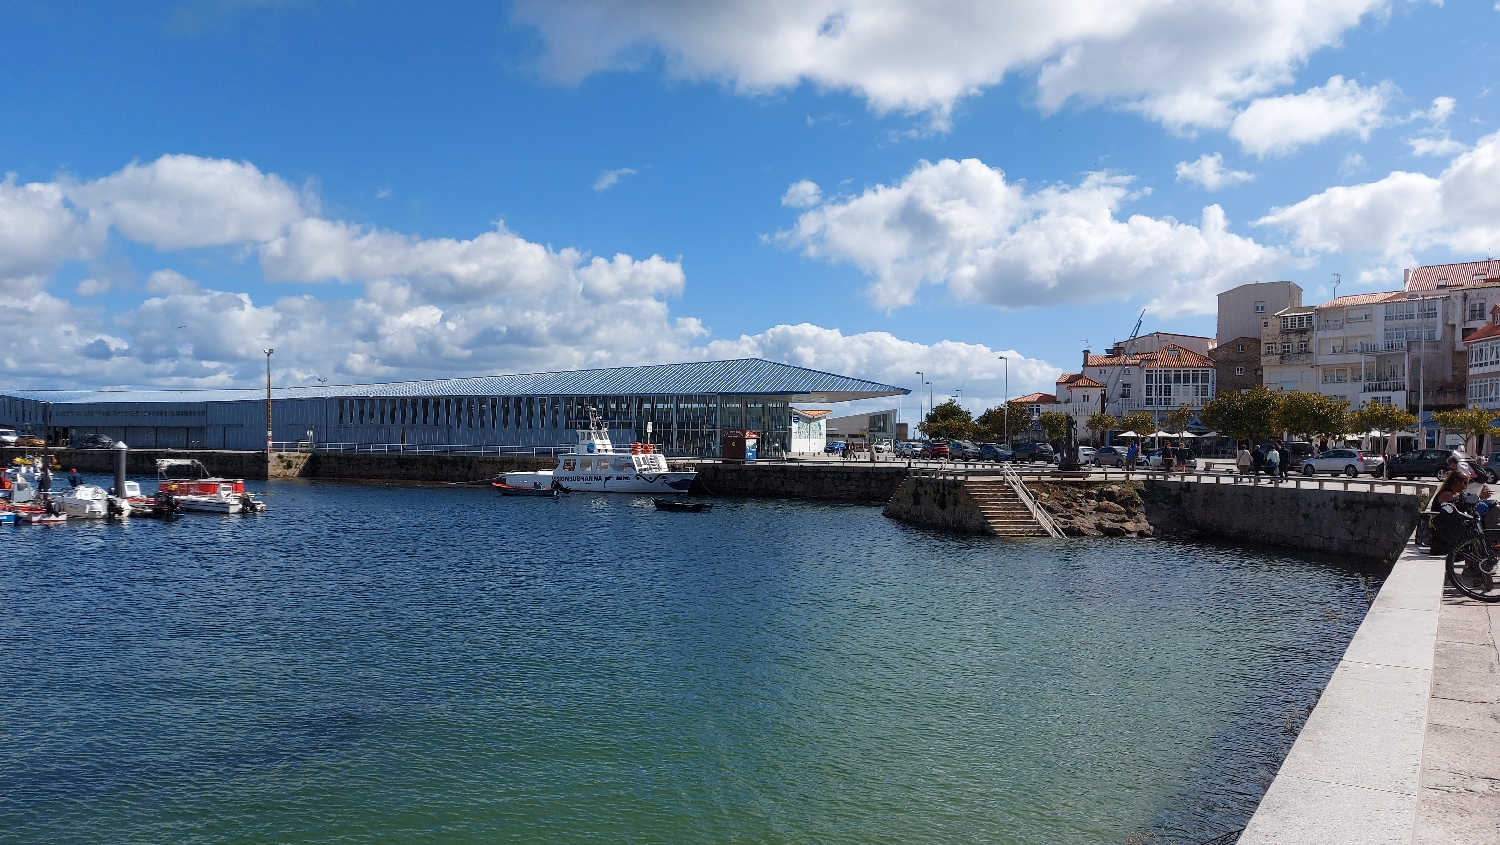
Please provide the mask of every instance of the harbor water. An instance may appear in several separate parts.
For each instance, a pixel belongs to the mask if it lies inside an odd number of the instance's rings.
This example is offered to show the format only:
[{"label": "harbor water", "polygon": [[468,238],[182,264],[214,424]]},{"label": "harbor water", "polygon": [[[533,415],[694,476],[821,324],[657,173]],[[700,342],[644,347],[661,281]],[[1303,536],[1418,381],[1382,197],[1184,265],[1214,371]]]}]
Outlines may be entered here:
[{"label": "harbor water", "polygon": [[587,495],[513,500],[472,488],[413,489],[280,481],[262,489],[269,514],[0,529],[0,843],[619,842],[1101,843],[1199,841],[1244,825],[1365,612],[1379,577],[1331,562],[1229,548],[1153,541],[1001,541],[933,533],[885,520],[878,508],[730,499],[704,514],[658,513],[644,497]]}]

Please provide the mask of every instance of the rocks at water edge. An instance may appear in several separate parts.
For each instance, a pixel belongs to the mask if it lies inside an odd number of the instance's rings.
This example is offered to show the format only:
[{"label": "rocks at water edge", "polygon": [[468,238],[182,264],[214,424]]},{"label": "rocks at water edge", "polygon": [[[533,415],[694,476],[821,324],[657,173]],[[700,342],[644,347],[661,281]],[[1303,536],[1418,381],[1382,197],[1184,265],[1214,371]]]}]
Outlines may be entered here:
[{"label": "rocks at water edge", "polygon": [[1037,500],[1054,518],[1061,530],[1069,536],[1152,537],[1157,533],[1148,519],[1138,484],[1127,483],[1099,484],[1060,482],[1056,483],[1037,483],[1030,485]]}]

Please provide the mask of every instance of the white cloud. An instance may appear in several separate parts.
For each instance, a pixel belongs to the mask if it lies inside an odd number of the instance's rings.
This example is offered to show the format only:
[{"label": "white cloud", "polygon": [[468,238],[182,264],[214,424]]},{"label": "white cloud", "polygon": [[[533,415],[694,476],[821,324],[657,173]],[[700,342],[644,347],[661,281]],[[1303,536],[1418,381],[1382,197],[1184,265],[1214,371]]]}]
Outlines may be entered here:
[{"label": "white cloud", "polygon": [[606,170],[601,172],[593,184],[593,189],[600,192],[604,191],[618,183],[624,176],[633,175],[637,172],[631,168],[618,168],[620,169]]},{"label": "white cloud", "polygon": [[1288,262],[1285,255],[1229,232],[1223,211],[1216,205],[1205,207],[1199,225],[1141,215],[1120,219],[1115,214],[1131,197],[1128,177],[1092,173],[1076,187],[1062,185],[1028,192],[976,159],[923,162],[897,185],[879,185],[847,200],[830,200],[803,213],[790,231],[779,233],[778,240],[808,256],[853,265],[872,278],[867,292],[876,306],[889,309],[912,303],[923,285],[945,285],[953,298],[1008,308],[1152,296],[1149,307],[1159,314],[1206,313],[1213,310],[1217,291],[1265,276]]},{"label": "white cloud", "polygon": [[175,270],[167,269],[162,269],[153,272],[148,278],[144,288],[147,292],[163,294],[189,294],[198,293],[200,289],[198,284]]},{"label": "white cloud", "polygon": [[63,261],[84,258],[91,254],[103,240],[102,230],[87,225],[67,206],[60,188],[55,183],[33,183],[17,186],[15,174],[11,172],[0,185],[0,285],[14,295],[27,295],[40,291],[45,285],[47,276]]},{"label": "white cloud", "polygon": [[78,296],[87,298],[99,295],[109,291],[113,285],[110,281],[91,277],[80,281],[75,287],[75,292]]},{"label": "white cloud", "polygon": [[164,250],[265,241],[278,236],[288,225],[309,215],[298,192],[274,174],[264,174],[251,164],[186,155],[165,155],[146,165],[133,163],[108,177],[64,188],[67,198],[96,221],[115,227],[127,238]]},{"label": "white cloud", "polygon": [[1256,223],[1289,231],[1297,247],[1312,252],[1363,250],[1393,257],[1435,245],[1470,254],[1484,253],[1500,245],[1500,200],[1490,188],[1500,180],[1500,132],[1482,138],[1473,149],[1456,157],[1438,177],[1398,170],[1378,181],[1349,186],[1333,187],[1293,205],[1277,208]]},{"label": "white cloud", "polygon": [[1233,120],[1229,133],[1247,152],[1261,156],[1287,153],[1305,144],[1314,143],[1335,135],[1352,134],[1366,140],[1371,131],[1385,122],[1384,109],[1396,91],[1388,81],[1373,87],[1361,87],[1356,81],[1333,75],[1325,85],[1309,89],[1302,93],[1255,100]]},{"label": "white cloud", "polygon": [[781,199],[781,204],[786,207],[799,208],[806,208],[816,205],[822,201],[822,195],[820,187],[814,182],[805,179],[791,184]]},{"label": "white cloud", "polygon": [[1466,150],[1467,146],[1452,139],[1445,126],[1447,118],[1453,113],[1456,107],[1456,99],[1444,96],[1435,98],[1429,111],[1412,113],[1411,120],[1425,120],[1432,124],[1429,128],[1415,136],[1405,139],[1415,156],[1451,156]]},{"label": "white cloud", "polygon": [[1072,101],[1121,103],[1175,128],[1228,125],[1235,104],[1290,82],[1293,73],[1313,52],[1335,43],[1366,15],[1388,9],[1389,0],[1179,0],[1068,0],[1028,4],[943,0],[913,3],[891,0],[739,0],[705,4],[667,0],[555,2],[519,0],[514,17],[537,28],[547,46],[542,69],[558,80],[575,82],[596,71],[641,68],[655,51],[665,57],[669,74],[681,78],[724,82],[741,94],[762,94],[809,83],[821,89],[854,92],[879,113],[925,113],[941,129],[958,101],[999,83],[1009,72],[1038,72],[1038,103],[1053,111]]},{"label": "white cloud", "polygon": [[1194,162],[1179,162],[1176,167],[1176,177],[1178,181],[1193,181],[1209,191],[1215,191],[1254,180],[1254,175],[1245,171],[1225,170],[1221,153],[1203,154]]}]

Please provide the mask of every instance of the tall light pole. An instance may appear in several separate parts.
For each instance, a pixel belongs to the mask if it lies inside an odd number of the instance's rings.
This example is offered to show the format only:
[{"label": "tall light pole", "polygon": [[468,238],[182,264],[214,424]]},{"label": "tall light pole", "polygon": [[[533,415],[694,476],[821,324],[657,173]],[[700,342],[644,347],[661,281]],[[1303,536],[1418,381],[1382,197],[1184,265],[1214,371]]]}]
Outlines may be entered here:
[{"label": "tall light pole", "polygon": [[1002,404],[1003,434],[1003,439],[1008,447],[1010,435],[1008,425],[1008,360],[1007,356],[1002,355],[998,358],[1004,363],[1005,384]]},{"label": "tall light pole", "polygon": [[274,349],[268,348],[263,350],[267,358],[266,379],[266,414],[267,436],[267,449],[268,473],[272,452],[272,439],[273,435],[272,416],[271,358]]},{"label": "tall light pole", "polygon": [[963,389],[956,389],[955,392],[957,395],[957,399],[959,407],[962,408],[962,399]]},{"label": "tall light pole", "polygon": [[925,414],[921,400],[921,388],[926,385],[925,374],[921,371],[915,371],[919,378],[919,388],[918,392],[919,404],[919,428],[925,420]]}]

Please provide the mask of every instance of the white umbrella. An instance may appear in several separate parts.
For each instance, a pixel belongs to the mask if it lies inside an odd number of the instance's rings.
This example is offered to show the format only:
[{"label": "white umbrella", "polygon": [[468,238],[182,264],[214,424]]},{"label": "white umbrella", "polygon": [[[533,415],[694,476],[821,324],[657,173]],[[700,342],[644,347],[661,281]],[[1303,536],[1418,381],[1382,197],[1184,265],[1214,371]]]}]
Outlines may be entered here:
[{"label": "white umbrella", "polygon": [[1193,434],[1190,432],[1185,431],[1175,436],[1185,438],[1196,438],[1199,436]]},{"label": "white umbrella", "polygon": [[1142,436],[1135,432],[1131,431],[1128,431],[1117,434],[1116,437],[1125,438],[1138,438]]},{"label": "white umbrella", "polygon": [[1147,436],[1153,438],[1168,437],[1173,436],[1165,432],[1159,430]]}]

